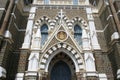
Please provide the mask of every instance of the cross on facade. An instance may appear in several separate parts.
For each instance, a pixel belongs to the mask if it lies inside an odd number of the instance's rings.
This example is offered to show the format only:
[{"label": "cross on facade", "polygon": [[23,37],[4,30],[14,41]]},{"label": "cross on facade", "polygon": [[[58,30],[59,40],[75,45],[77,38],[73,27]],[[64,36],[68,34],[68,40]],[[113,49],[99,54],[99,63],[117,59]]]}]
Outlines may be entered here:
[{"label": "cross on facade", "polygon": [[60,19],[62,19],[64,15],[64,13],[62,9],[61,9],[59,13]]}]

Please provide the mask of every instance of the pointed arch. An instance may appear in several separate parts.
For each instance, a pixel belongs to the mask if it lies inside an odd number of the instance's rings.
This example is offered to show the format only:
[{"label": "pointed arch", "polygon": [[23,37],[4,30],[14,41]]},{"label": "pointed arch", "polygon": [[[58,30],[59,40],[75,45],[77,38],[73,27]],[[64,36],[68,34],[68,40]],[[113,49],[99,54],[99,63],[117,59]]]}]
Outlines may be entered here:
[{"label": "pointed arch", "polygon": [[74,37],[76,41],[77,41],[79,45],[82,45],[82,29],[81,28],[77,23],[74,27]]},{"label": "pointed arch", "polygon": [[45,45],[44,44],[48,38],[48,28],[47,24],[44,24],[42,25],[40,31],[41,29],[41,45]]},{"label": "pointed arch", "polygon": [[54,57],[55,56],[61,52],[62,52],[69,56],[73,62],[75,66],[75,71],[78,72],[80,71],[78,70],[84,70],[85,68],[85,67],[82,55],[75,49],[73,47],[66,43],[58,43],[52,46],[52,47],[47,50],[47,52],[44,52],[44,53],[41,58],[40,63],[40,69],[45,70],[45,72],[48,72],[48,69],[50,62]]},{"label": "pointed arch", "polygon": [[59,61],[54,65],[50,74],[51,74],[50,78],[52,79],[50,80],[71,80],[72,76],[71,78],[71,72],[69,66],[63,61],[61,60]]}]

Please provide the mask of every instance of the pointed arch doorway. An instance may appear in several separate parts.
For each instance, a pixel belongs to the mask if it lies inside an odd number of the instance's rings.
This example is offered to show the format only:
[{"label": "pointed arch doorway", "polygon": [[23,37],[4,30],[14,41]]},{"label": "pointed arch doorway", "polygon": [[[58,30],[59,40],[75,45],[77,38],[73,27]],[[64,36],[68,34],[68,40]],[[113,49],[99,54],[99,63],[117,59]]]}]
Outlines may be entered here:
[{"label": "pointed arch doorway", "polygon": [[51,80],[71,80],[71,72],[68,65],[63,61],[58,61],[53,67],[50,74],[51,74],[50,79]]},{"label": "pointed arch doorway", "polygon": [[52,80],[73,80],[74,77],[74,80],[76,80],[75,71],[75,67],[73,62],[69,56],[62,52],[61,52],[55,56],[54,57],[51,61],[49,67],[49,79]]}]

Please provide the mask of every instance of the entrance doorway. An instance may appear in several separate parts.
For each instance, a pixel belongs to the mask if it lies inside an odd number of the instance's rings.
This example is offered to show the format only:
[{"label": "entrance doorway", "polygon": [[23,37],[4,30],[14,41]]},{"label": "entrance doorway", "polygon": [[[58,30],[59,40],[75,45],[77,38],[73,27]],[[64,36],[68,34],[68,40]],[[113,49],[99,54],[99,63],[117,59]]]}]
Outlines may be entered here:
[{"label": "entrance doorway", "polygon": [[62,52],[60,52],[60,53],[55,56],[54,56],[49,65],[49,80],[74,80],[72,79],[76,80],[75,66],[74,63],[70,57],[66,54]]},{"label": "entrance doorway", "polygon": [[51,71],[51,73],[50,80],[71,80],[71,72],[69,66],[63,61],[58,61],[53,67]]}]

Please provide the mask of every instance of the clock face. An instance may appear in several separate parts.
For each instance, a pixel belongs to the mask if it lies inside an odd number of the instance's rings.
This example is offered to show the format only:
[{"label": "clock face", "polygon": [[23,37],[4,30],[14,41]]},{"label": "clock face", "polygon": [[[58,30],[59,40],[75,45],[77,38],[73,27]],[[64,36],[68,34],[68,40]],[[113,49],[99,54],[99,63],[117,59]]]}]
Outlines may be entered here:
[{"label": "clock face", "polygon": [[57,34],[57,38],[60,40],[65,40],[67,38],[67,34],[63,31],[59,31]]}]

